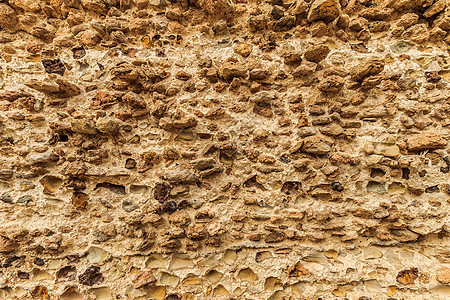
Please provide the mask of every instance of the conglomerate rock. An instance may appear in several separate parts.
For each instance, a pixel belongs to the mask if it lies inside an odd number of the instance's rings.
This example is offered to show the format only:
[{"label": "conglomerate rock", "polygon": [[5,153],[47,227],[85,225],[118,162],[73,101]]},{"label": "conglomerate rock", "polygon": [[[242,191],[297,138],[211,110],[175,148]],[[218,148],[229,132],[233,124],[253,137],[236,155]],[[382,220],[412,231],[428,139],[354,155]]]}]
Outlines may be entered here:
[{"label": "conglomerate rock", "polygon": [[0,0],[0,255],[0,299],[367,299],[446,299],[450,294],[450,150],[450,61],[449,52],[450,8],[446,0],[99,0]]}]

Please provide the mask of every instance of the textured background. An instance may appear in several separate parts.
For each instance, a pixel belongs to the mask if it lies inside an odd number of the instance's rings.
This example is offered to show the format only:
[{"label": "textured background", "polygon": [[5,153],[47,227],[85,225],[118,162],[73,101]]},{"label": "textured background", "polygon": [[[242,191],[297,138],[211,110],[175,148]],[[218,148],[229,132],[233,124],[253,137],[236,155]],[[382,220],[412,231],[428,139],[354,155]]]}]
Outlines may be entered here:
[{"label": "textured background", "polygon": [[449,143],[450,136],[449,53],[450,8],[447,0],[340,0],[188,0],[1,0],[0,13],[0,299],[363,299],[444,299],[450,295],[449,210],[450,206]]}]

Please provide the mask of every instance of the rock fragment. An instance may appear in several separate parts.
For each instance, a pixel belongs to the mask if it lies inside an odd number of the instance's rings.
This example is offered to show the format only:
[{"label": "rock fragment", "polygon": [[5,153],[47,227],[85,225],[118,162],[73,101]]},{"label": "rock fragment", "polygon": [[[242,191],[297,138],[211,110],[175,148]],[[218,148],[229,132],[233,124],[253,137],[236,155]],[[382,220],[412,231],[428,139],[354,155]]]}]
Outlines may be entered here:
[{"label": "rock fragment", "polygon": [[199,0],[198,2],[199,6],[211,14],[219,18],[225,18],[229,17],[235,12],[236,8],[234,2],[230,0]]},{"label": "rock fragment", "polygon": [[352,68],[350,72],[351,79],[355,81],[361,81],[367,77],[379,74],[381,72],[384,70],[385,63],[383,59],[377,58],[371,58],[367,60],[367,61]]},{"label": "rock fragment", "polygon": [[243,43],[240,43],[234,47],[234,52],[244,57],[248,57],[252,52],[252,50],[253,46],[250,44],[242,42]]},{"label": "rock fragment", "polygon": [[74,119],[71,123],[71,130],[76,133],[86,134],[91,135],[95,135],[99,132],[96,129],[94,121],[89,119]]},{"label": "rock fragment", "polygon": [[0,3],[0,28],[10,31],[14,31],[19,21],[19,20],[16,13],[14,9],[7,4],[5,3]]},{"label": "rock fragment", "polygon": [[52,60],[50,59],[44,59],[41,61],[44,68],[47,73],[55,73],[60,75],[63,76],[66,69],[66,68],[61,60],[59,58],[57,59]]},{"label": "rock fragment", "polygon": [[315,136],[310,136],[312,137],[307,137],[303,140],[303,144],[301,147],[301,151],[311,154],[318,155],[322,155],[326,154],[330,152],[332,148],[331,147],[325,140],[319,137]]},{"label": "rock fragment", "polygon": [[381,136],[374,141],[369,141],[365,144],[364,149],[366,153],[371,154],[383,155],[389,157],[397,157],[400,153],[400,148],[397,146],[395,137],[389,134],[382,134]]},{"label": "rock fragment", "polygon": [[327,77],[321,81],[318,85],[318,89],[324,92],[328,92],[335,93],[340,91],[344,85],[344,79],[339,76],[334,75]]},{"label": "rock fragment", "polygon": [[311,62],[318,63],[324,59],[326,58],[330,51],[330,49],[328,46],[321,44],[317,44],[319,45],[312,45],[308,46],[304,54],[305,59]]},{"label": "rock fragment", "polygon": [[403,270],[399,272],[396,278],[396,280],[402,284],[406,285],[410,284],[414,284],[415,279],[417,279],[418,275],[419,272],[417,268],[412,268],[408,270]]},{"label": "rock fragment", "polygon": [[156,282],[156,278],[155,277],[151,271],[142,271],[144,272],[140,272],[133,281],[133,284],[135,289],[139,289]]},{"label": "rock fragment", "polygon": [[193,184],[197,182],[198,178],[192,173],[186,170],[172,170],[164,172],[163,171],[162,177],[163,179],[168,181],[169,183],[176,184]]},{"label": "rock fragment", "polygon": [[424,132],[416,135],[412,137],[407,140],[407,144],[408,150],[414,152],[426,150],[441,149],[445,148],[448,143],[441,135],[435,132],[429,131],[431,132]]},{"label": "rock fragment", "polygon": [[248,71],[246,67],[241,63],[236,60],[226,60],[221,66],[218,71],[219,76],[224,79],[227,80],[231,80],[236,77],[246,77]]},{"label": "rock fragment", "polygon": [[119,128],[119,123],[116,119],[106,117],[102,117],[102,118],[97,119],[95,126],[95,127],[99,132],[107,134],[114,134],[118,132]]},{"label": "rock fragment", "polygon": [[309,10],[307,18],[310,23],[317,20],[322,20],[327,23],[331,22],[340,16],[341,12],[341,7],[339,1],[333,0],[317,0],[313,1]]},{"label": "rock fragment", "polygon": [[441,267],[437,272],[436,277],[437,281],[443,284],[449,284],[450,282],[450,268],[448,267]]}]

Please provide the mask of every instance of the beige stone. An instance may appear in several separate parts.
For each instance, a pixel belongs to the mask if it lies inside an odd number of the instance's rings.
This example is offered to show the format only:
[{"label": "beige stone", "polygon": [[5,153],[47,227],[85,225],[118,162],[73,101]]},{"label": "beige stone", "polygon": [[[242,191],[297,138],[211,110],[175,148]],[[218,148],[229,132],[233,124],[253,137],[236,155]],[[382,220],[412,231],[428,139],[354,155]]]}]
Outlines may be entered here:
[{"label": "beige stone", "polygon": [[341,10],[340,3],[334,0],[316,0],[312,2],[312,3],[308,13],[308,21],[322,20],[328,23],[332,21],[337,18],[341,14]]},{"label": "beige stone", "polygon": [[449,284],[450,282],[450,268],[448,267],[442,267],[437,271],[436,276],[437,281],[443,284]]},{"label": "beige stone", "polygon": [[234,47],[234,52],[244,57],[248,57],[251,54],[253,46],[251,44],[245,43],[239,43],[238,45]]},{"label": "beige stone", "polygon": [[419,151],[437,149],[441,149],[446,147],[448,143],[442,136],[435,132],[424,132],[411,137],[407,141],[407,146],[409,151]]}]

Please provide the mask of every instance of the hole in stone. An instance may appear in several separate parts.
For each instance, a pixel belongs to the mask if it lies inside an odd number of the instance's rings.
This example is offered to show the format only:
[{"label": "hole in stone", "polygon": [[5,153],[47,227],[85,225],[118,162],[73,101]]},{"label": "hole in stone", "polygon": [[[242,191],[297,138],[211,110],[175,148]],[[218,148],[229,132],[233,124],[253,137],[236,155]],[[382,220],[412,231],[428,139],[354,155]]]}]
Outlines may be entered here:
[{"label": "hole in stone", "polygon": [[243,290],[239,287],[235,289],[233,293],[237,296],[241,296],[243,294]]},{"label": "hole in stone", "polygon": [[189,275],[182,281],[182,285],[184,286],[197,285],[202,285],[202,279],[197,276],[193,275]]},{"label": "hole in stone", "polygon": [[215,270],[210,270],[205,274],[205,278],[212,282],[212,283],[216,283],[219,282],[223,275],[223,274]]},{"label": "hole in stone", "polygon": [[148,268],[150,269],[153,268],[166,268],[168,264],[169,261],[161,254],[158,254],[157,253],[149,255],[145,264],[147,269]]},{"label": "hole in stone", "polygon": [[280,291],[276,291],[273,295],[268,298],[268,300],[278,300],[287,299],[288,297],[287,298],[287,293],[285,291],[279,290]]},{"label": "hole in stone", "polygon": [[328,262],[327,258],[320,252],[316,250],[311,250],[311,252],[306,256],[301,260],[303,260],[309,262],[314,262],[320,264],[327,264]]},{"label": "hole in stone", "polygon": [[259,251],[261,252],[257,252],[255,256],[255,261],[257,262],[261,262],[266,259],[272,257],[272,255],[270,251]]},{"label": "hole in stone", "polygon": [[380,194],[382,194],[386,193],[386,188],[384,184],[379,182],[373,181],[369,181],[366,187],[367,191],[368,192],[372,192]]},{"label": "hole in stone", "polygon": [[239,271],[238,276],[242,281],[247,281],[251,283],[255,282],[258,278],[258,276],[251,270],[253,269],[248,268],[244,268]]},{"label": "hole in stone", "polygon": [[450,286],[448,285],[437,285],[430,290],[432,294],[436,295],[449,297],[450,295]]},{"label": "hole in stone", "polygon": [[47,175],[42,178],[41,178],[40,182],[44,187],[44,191],[42,191],[46,194],[54,194],[59,188],[62,184],[63,183],[63,179],[60,178],[55,176],[49,175]]},{"label": "hole in stone", "polygon": [[208,133],[198,133],[198,137],[201,139],[210,139],[212,138],[212,134]]},{"label": "hole in stone", "polygon": [[77,274],[75,266],[66,266],[57,271],[56,276],[61,282],[62,280],[60,279],[71,280],[75,280],[76,278],[76,274]]},{"label": "hole in stone", "polygon": [[142,193],[140,194],[146,193],[149,189],[149,187],[145,185],[136,185],[132,184],[131,186],[130,184],[130,192],[134,194],[135,194]]},{"label": "hole in stone", "polygon": [[258,188],[264,190],[266,190],[266,188],[261,184],[257,181],[257,175],[254,176],[247,180],[243,183],[243,186],[247,188],[253,188],[251,187]]},{"label": "hole in stone", "polygon": [[288,195],[293,194],[298,192],[301,187],[301,182],[295,181],[288,181],[284,183],[283,184],[281,188],[281,192],[286,194]]},{"label": "hole in stone", "polygon": [[107,287],[101,287],[99,288],[95,288],[90,291],[95,295],[96,299],[97,300],[113,300],[110,289]]},{"label": "hole in stone", "polygon": [[148,287],[144,288],[144,291],[147,297],[148,297],[151,299],[159,300],[163,300],[165,296],[166,292],[166,288],[163,286],[146,286]]},{"label": "hole in stone", "polygon": [[100,264],[104,262],[109,256],[109,253],[98,247],[93,246],[88,249],[86,259],[92,264]]},{"label": "hole in stone", "polygon": [[94,189],[95,190],[97,190],[99,188],[106,188],[117,194],[125,195],[125,187],[122,185],[118,185],[110,183],[105,182],[103,183],[98,183]]},{"label": "hole in stone", "polygon": [[406,187],[402,184],[398,182],[393,182],[395,183],[390,184],[388,188],[388,193],[391,194],[402,194],[406,192]]},{"label": "hole in stone", "polygon": [[230,294],[226,288],[221,285],[219,285],[214,289],[213,294],[213,298],[226,297],[230,297]]},{"label": "hole in stone", "polygon": [[168,294],[170,295],[166,296],[165,300],[180,300],[183,298],[178,294]]},{"label": "hole in stone", "polygon": [[402,168],[402,179],[404,179],[408,180],[410,177],[410,170],[407,168]]},{"label": "hole in stone", "polygon": [[53,279],[51,275],[49,273],[36,268],[35,268],[32,273],[33,275],[33,280],[36,281],[51,280]]},{"label": "hole in stone", "polygon": [[373,178],[378,176],[381,177],[383,177],[384,176],[386,172],[383,170],[379,168],[373,168],[372,167],[371,172],[370,176]]},{"label": "hole in stone", "polygon": [[63,293],[61,294],[59,299],[62,300],[82,300],[82,296],[81,295],[78,291],[77,288],[72,286],[73,287],[67,287]]},{"label": "hole in stone", "polygon": [[381,293],[383,290],[382,286],[379,283],[376,279],[374,279],[370,280],[364,281],[364,287],[371,293]]},{"label": "hole in stone", "polygon": [[202,267],[207,266],[208,266],[212,268],[218,265],[219,263],[219,261],[217,259],[215,254],[213,254],[201,260],[196,263],[197,265]]},{"label": "hole in stone", "polygon": [[170,269],[176,269],[190,267],[194,266],[194,264],[192,260],[190,259],[185,255],[173,255],[170,267]]},{"label": "hole in stone", "polygon": [[172,288],[176,288],[179,282],[179,277],[168,273],[166,272],[162,272],[161,275],[160,282],[164,285],[168,285],[172,287]]},{"label": "hole in stone", "polygon": [[439,186],[437,185],[433,186],[432,186],[425,189],[425,192],[428,193],[435,193],[440,191]]},{"label": "hole in stone", "polygon": [[297,277],[303,275],[310,273],[309,272],[303,265],[300,261],[298,263],[288,269],[288,276],[291,277]]},{"label": "hole in stone", "polygon": [[48,290],[45,286],[37,285],[31,292],[31,296],[36,299],[50,299],[48,292]]},{"label": "hole in stone", "polygon": [[226,250],[224,254],[223,255],[223,261],[229,265],[234,263],[237,257],[237,252],[233,250]]},{"label": "hole in stone", "polygon": [[174,140],[177,141],[194,141],[196,139],[196,135],[191,131],[182,131],[176,136]]},{"label": "hole in stone", "polygon": [[264,287],[265,290],[268,291],[272,291],[280,289],[282,289],[282,284],[281,282],[278,278],[274,277],[268,277],[265,282]]}]

